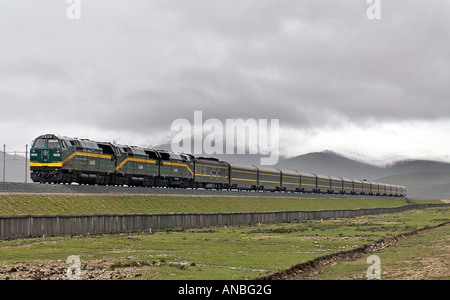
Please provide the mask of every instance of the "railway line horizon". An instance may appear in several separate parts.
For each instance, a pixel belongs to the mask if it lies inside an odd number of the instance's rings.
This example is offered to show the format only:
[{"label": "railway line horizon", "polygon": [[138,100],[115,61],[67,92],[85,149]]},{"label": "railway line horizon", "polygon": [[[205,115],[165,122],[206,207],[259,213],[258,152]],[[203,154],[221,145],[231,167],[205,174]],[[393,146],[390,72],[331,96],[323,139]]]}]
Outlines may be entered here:
[{"label": "railway line horizon", "polygon": [[[63,193],[86,194],[132,194],[165,195],[181,196],[185,195],[190,196],[225,196],[248,197],[282,197],[315,198],[404,198],[402,197],[364,195],[336,194],[323,193],[315,193],[276,191],[268,191],[264,190],[260,191],[246,191],[219,189],[191,188],[157,187],[118,186],[112,185],[108,186],[80,184],[76,183],[68,184],[35,183],[33,182],[27,183],[5,182],[7,183],[0,182],[0,193],[40,193],[59,194]],[[411,198],[407,196],[405,199]]]}]

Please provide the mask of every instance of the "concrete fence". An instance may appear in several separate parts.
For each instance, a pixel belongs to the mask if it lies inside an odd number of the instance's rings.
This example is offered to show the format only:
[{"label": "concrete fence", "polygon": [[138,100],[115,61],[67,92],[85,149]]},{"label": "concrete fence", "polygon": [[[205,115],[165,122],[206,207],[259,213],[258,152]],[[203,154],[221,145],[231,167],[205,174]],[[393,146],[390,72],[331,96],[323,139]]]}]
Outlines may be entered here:
[{"label": "concrete fence", "polygon": [[396,213],[414,209],[422,209],[430,207],[438,207],[445,206],[449,204],[427,204],[423,205],[406,205],[401,207],[346,210],[295,211],[240,213],[181,213],[159,214],[130,214],[108,215],[35,215],[13,216],[0,216],[0,240],[47,236],[80,235],[140,232],[150,230],[180,228],[184,229],[223,226],[245,225],[263,223],[270,223],[338,218],[347,218],[370,215]]}]

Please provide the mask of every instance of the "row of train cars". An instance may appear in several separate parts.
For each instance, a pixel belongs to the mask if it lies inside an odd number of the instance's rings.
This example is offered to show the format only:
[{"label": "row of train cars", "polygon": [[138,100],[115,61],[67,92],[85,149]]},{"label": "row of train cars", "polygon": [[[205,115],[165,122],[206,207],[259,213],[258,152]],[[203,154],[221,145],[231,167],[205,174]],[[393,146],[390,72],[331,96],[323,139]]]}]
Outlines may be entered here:
[{"label": "row of train cars", "polygon": [[34,182],[49,183],[71,183],[105,185],[156,186],[191,188],[253,190],[340,194],[406,197],[406,188],[401,186],[368,181],[271,168],[230,163],[212,158],[196,157],[189,154],[177,154],[166,151],[149,149],[131,146],[119,145],[107,142],[99,142],[83,139],[62,137],[51,134],[46,134],[36,138],[30,151],[30,163],[31,177]]}]

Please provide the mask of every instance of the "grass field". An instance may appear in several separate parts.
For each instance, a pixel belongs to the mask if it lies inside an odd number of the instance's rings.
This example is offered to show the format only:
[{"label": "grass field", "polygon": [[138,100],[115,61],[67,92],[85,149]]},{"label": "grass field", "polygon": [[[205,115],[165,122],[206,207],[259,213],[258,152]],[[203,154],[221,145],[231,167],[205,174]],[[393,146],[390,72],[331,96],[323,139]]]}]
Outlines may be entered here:
[{"label": "grass field", "polygon": [[[425,280],[429,279],[440,280],[450,280],[450,233],[449,226],[444,226],[422,233],[415,237],[400,241],[396,246],[379,251],[375,254],[380,258],[381,279],[390,280],[396,279],[405,280]],[[370,254],[367,254],[360,259],[353,261],[339,263],[320,274],[315,277],[315,279],[366,279],[366,271],[369,266],[366,261]]]},{"label": "grass field", "polygon": [[[6,241],[0,242],[0,280],[6,276],[12,279],[22,276],[42,276],[39,278],[64,278],[68,265],[65,260],[71,255],[78,255],[82,263],[82,278],[102,279],[106,278],[155,279],[250,279],[331,253],[351,249],[391,236],[442,223],[450,219],[449,207],[406,212],[398,214],[370,216],[348,219],[341,219],[273,224],[262,224],[258,226],[242,226],[184,230],[163,230],[151,233],[45,238]],[[426,235],[420,245],[423,249],[419,252],[412,251],[403,254],[392,249],[386,249],[381,255],[383,268],[390,262],[403,262],[402,267],[421,268],[422,264],[409,264],[410,257],[424,255],[431,250],[440,255],[449,248],[448,226],[442,230],[430,231],[431,238]],[[364,275],[368,265],[360,262],[356,267],[352,265],[340,267],[323,278],[331,279],[345,277],[360,278]],[[301,199],[313,207],[320,207],[311,203],[318,200]],[[441,248],[433,248],[433,242],[439,241]],[[438,274],[438,280],[446,275]],[[407,246],[414,242],[405,241]],[[439,256],[440,263],[445,258]]]},{"label": "grass field", "polygon": [[325,198],[241,197],[182,196],[128,195],[101,195],[53,194],[0,194],[0,215],[42,215],[93,214],[119,214],[142,213],[166,213],[179,212],[194,213],[217,212],[253,212],[276,211],[305,210],[341,209],[349,209],[402,206],[408,203],[405,198],[329,198]]}]

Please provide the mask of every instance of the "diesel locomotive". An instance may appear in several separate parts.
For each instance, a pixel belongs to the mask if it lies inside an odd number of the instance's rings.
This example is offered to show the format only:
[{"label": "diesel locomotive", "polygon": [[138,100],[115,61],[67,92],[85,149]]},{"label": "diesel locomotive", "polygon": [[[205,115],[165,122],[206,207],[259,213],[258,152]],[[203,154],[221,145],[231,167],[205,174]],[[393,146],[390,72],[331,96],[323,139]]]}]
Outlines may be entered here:
[{"label": "diesel locomotive", "polygon": [[84,184],[155,187],[169,187],[192,188],[295,192],[363,195],[386,196],[406,196],[406,188],[401,186],[375,182],[279,169],[230,163],[213,158],[197,157],[190,154],[176,154],[171,152],[90,140],[57,136],[52,134],[38,136],[34,141],[30,153],[30,163],[31,177],[34,182],[66,184],[75,183]]}]

